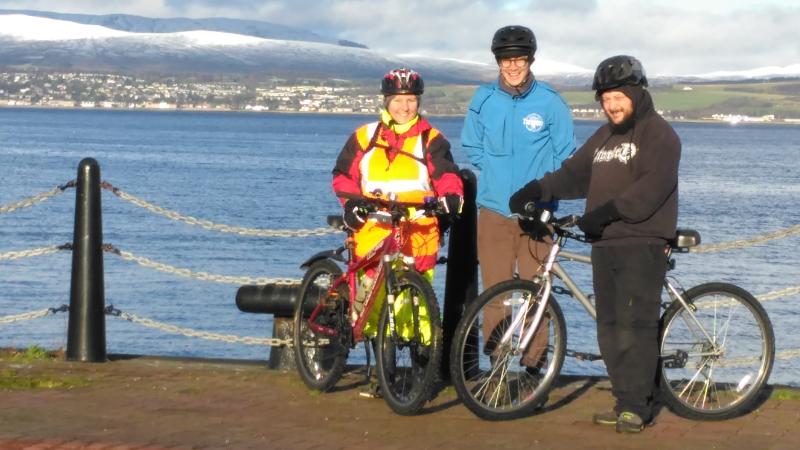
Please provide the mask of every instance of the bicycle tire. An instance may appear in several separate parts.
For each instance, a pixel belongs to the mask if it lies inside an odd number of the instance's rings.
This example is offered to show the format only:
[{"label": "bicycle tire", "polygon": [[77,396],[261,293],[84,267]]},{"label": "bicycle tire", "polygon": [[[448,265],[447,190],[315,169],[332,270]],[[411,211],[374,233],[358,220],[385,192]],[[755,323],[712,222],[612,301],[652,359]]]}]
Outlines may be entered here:
[{"label": "bicycle tire", "polygon": [[[510,420],[530,415],[544,404],[549,392],[563,365],[566,352],[566,327],[563,313],[552,294],[545,310],[545,319],[539,325],[547,327],[547,342],[532,341],[527,350],[518,349],[520,335],[519,331],[514,331],[511,347],[498,350],[497,343],[510,326],[513,318],[524,297],[541,295],[539,285],[530,280],[507,280],[484,291],[468,308],[457,326],[452,345],[450,364],[451,379],[462,402],[477,416],[486,420]],[[489,339],[484,339],[484,315],[487,309],[497,307],[512,308],[490,333]],[[529,369],[522,364],[522,357],[525,352],[539,354],[537,367]],[[535,305],[529,311],[535,311]]]},{"label": "bicycle tire", "polygon": [[[397,291],[394,308],[390,308],[388,301],[383,301],[378,327],[376,356],[377,366],[377,374],[382,396],[393,411],[402,415],[412,415],[417,413],[431,397],[439,372],[442,348],[442,336],[441,319],[435,294],[429,282],[417,272],[398,272]],[[394,314],[395,332],[391,334],[389,314]]]},{"label": "bicycle tire", "polygon": [[[346,316],[349,292],[345,283],[336,298],[328,297],[328,291],[334,280],[341,276],[342,270],[331,260],[321,260],[313,263],[304,276],[298,296],[294,316],[293,338],[295,362],[300,377],[309,388],[325,392],[331,390],[341,377],[346,364],[349,351],[348,337],[349,325]],[[336,330],[336,336],[327,336],[315,333],[309,327],[309,321],[312,310],[322,302],[327,302],[331,304],[319,313],[316,319],[317,323]]]},{"label": "bicycle tire", "polygon": [[714,341],[721,344],[721,354],[709,355],[712,346],[679,302],[675,301],[668,307],[662,318],[660,342],[660,390],[663,401],[673,412],[686,418],[701,420],[724,420],[748,413],[759,399],[759,393],[766,384],[774,363],[775,351],[775,338],[770,320],[762,305],[747,291],[734,285],[725,283],[706,283],[686,291],[685,297],[693,307],[699,322]]}]

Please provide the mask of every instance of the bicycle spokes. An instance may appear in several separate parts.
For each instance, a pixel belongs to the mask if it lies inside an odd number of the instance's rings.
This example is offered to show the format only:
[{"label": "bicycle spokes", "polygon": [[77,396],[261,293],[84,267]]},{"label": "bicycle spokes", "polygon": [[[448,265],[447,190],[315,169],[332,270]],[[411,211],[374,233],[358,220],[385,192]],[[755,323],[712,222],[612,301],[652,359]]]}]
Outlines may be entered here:
[{"label": "bicycle spokes", "polygon": [[[484,292],[467,311],[457,330],[451,363],[451,377],[464,403],[481,418],[502,419],[520,417],[533,411],[546,399],[547,391],[560,370],[565,351],[565,328],[560,310],[554,299],[544,302],[539,301],[540,286],[528,280],[513,280],[496,285]],[[534,317],[540,312],[539,326],[534,326]],[[525,345],[525,336],[530,336]]]},{"label": "bicycle spokes", "polygon": [[677,302],[665,312],[661,343],[662,381],[667,401],[680,413],[688,417],[701,418],[728,418],[747,410],[768,377],[774,356],[774,339],[769,321],[760,304],[745,291],[728,284],[712,283],[694,288],[686,293],[688,308]]},{"label": "bicycle spokes", "polygon": [[393,410],[401,414],[412,414],[418,411],[428,399],[438,372],[441,349],[441,327],[438,309],[433,291],[428,282],[416,272],[398,273],[396,289],[397,293],[392,302],[387,301],[383,306],[378,329],[378,374],[384,398]]}]

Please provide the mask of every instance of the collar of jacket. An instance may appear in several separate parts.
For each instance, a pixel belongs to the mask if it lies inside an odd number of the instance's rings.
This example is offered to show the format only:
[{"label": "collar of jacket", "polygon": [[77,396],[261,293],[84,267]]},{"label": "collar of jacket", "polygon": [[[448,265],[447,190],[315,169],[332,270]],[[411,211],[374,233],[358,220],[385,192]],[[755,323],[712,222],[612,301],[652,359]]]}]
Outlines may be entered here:
[{"label": "collar of jacket", "polygon": [[511,86],[507,84],[501,75],[498,76],[497,83],[498,87],[503,91],[507,93],[513,97],[519,97],[527,95],[532,89],[535,81],[535,78],[531,70],[530,72],[529,70],[528,75],[521,85],[516,87]]},{"label": "collar of jacket", "polygon": [[390,149],[402,149],[405,139],[409,137],[413,137],[419,135],[426,130],[433,128],[427,120],[418,115],[413,119],[405,124],[401,125],[397,125],[391,118],[390,114],[384,110],[381,111],[381,120],[382,124],[380,132],[382,137],[387,143]]},{"label": "collar of jacket", "polygon": [[414,118],[402,125],[396,123],[393,119],[390,114],[386,109],[382,109],[380,115],[380,120],[387,128],[391,130],[396,134],[401,135],[407,132],[420,121],[420,117],[418,113]]}]

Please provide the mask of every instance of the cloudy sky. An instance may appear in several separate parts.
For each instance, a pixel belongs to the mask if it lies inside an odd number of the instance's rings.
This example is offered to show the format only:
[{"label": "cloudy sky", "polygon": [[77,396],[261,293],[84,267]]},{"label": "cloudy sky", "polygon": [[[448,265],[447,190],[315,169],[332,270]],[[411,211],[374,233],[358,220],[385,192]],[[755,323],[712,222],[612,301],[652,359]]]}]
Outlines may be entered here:
[{"label": "cloudy sky", "polygon": [[593,69],[600,60],[613,54],[626,53],[640,57],[649,72],[655,74],[698,74],[723,70],[741,70],[769,66],[786,66],[800,63],[800,40],[796,31],[800,18],[800,2],[793,0],[416,0],[393,1],[371,0],[100,0],[0,0],[0,8],[95,14],[125,13],[153,17],[222,17],[256,19],[307,29],[324,35],[360,42],[375,50],[395,54],[417,54],[485,62],[492,62],[488,48],[493,32],[502,25],[521,24],[533,29],[539,42],[539,61],[555,61]]}]

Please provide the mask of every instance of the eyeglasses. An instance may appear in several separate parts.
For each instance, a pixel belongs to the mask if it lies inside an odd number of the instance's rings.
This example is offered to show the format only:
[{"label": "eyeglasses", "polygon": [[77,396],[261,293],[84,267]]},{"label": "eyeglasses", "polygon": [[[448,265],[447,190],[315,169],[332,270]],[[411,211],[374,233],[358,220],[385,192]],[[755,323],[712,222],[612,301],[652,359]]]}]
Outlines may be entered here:
[{"label": "eyeglasses", "polygon": [[529,63],[528,57],[520,57],[522,58],[517,58],[501,59],[499,62],[500,66],[504,68],[508,68],[513,65],[519,68],[523,67]]}]

